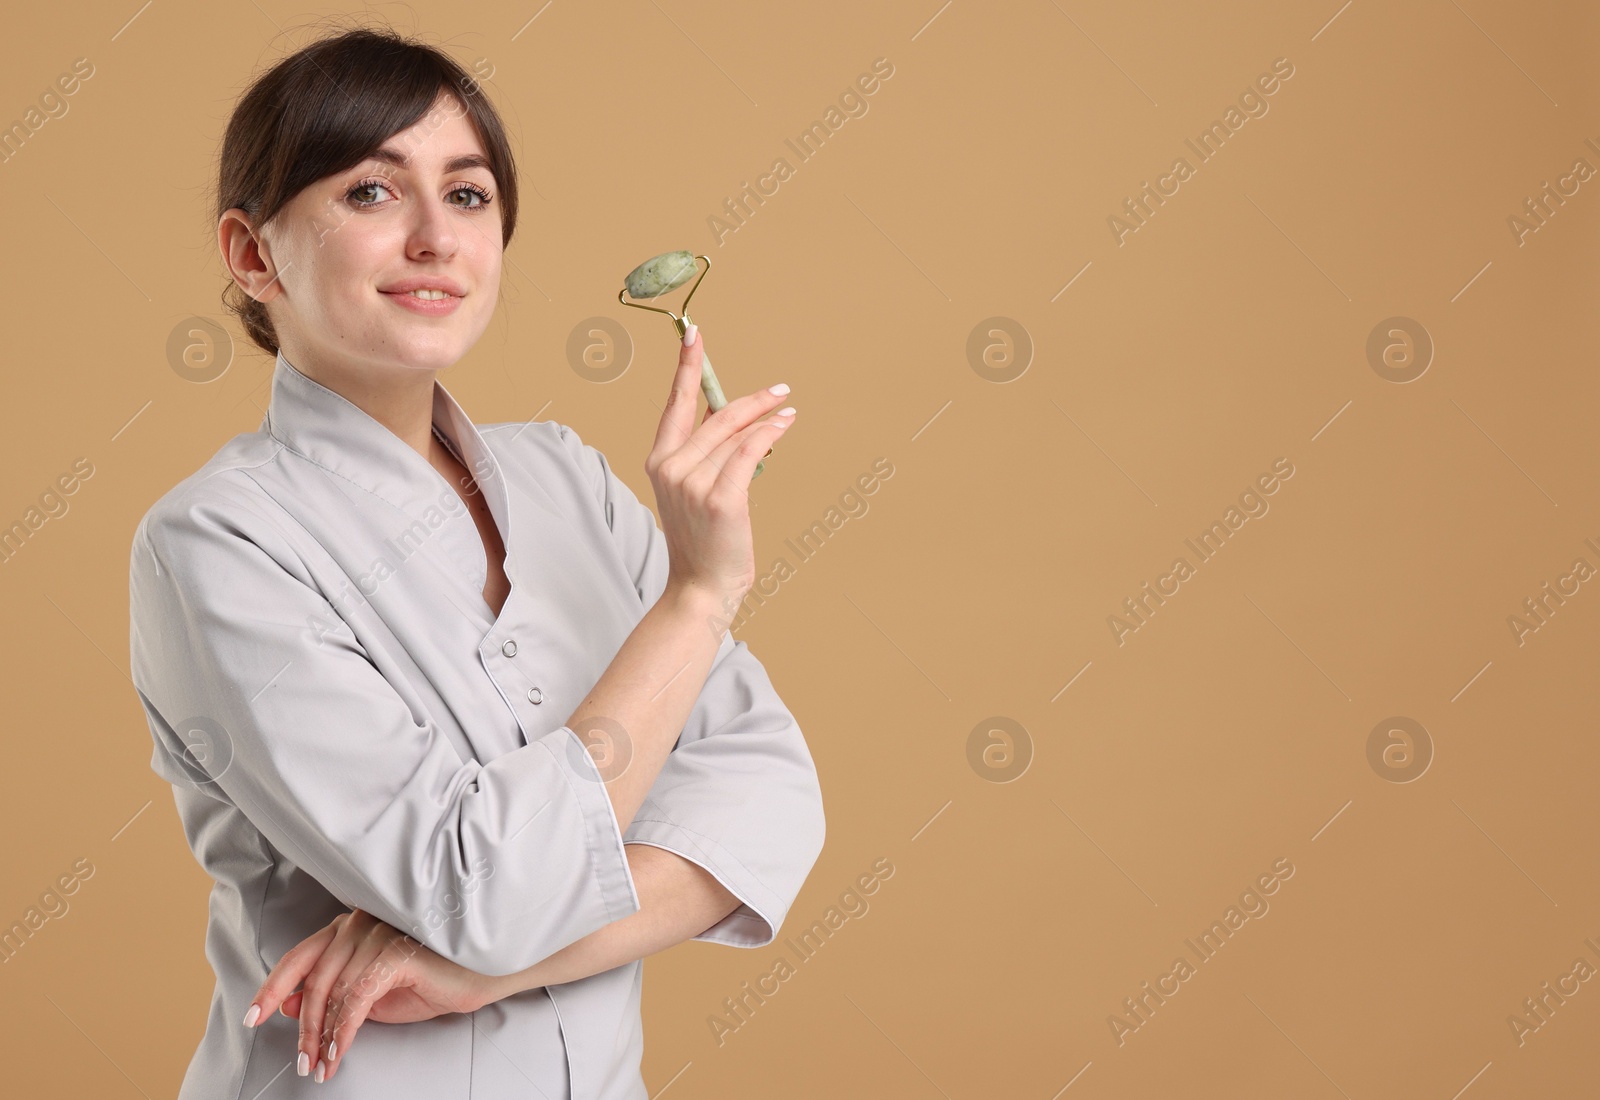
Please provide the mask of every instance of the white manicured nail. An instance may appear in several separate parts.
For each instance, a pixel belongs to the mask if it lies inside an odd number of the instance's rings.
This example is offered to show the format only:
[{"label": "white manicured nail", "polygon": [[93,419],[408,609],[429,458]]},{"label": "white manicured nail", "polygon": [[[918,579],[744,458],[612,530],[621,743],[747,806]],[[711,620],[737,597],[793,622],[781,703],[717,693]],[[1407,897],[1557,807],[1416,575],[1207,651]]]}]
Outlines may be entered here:
[{"label": "white manicured nail", "polygon": [[769,393],[775,396],[781,396],[790,392],[790,386],[785,383],[779,383],[769,388]]},{"label": "white manicured nail", "polygon": [[301,1076],[306,1076],[309,1072],[309,1057],[306,1052],[302,1051],[298,1054],[297,1065],[297,1073]]},{"label": "white manicured nail", "polygon": [[683,337],[683,345],[688,348],[694,344],[698,330],[697,325],[690,323],[687,327]]},{"label": "white manicured nail", "polygon": [[782,416],[791,416],[795,415],[796,410],[792,407],[786,407],[777,411],[775,415]]},{"label": "white manicured nail", "polygon": [[244,1018],[243,1022],[245,1027],[253,1027],[259,1018],[261,1013],[261,1008],[259,1004],[252,1004]]},{"label": "white manicured nail", "polygon": [[323,1083],[325,1076],[326,1063],[319,1061],[314,1076],[315,1083]]}]

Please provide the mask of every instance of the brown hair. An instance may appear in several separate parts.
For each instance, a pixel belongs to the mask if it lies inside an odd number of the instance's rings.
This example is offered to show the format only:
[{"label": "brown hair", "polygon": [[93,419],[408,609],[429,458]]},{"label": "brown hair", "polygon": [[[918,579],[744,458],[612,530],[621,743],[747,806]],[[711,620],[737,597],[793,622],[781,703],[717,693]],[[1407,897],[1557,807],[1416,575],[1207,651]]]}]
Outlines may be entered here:
[{"label": "brown hair", "polygon": [[[475,79],[439,49],[385,28],[363,27],[330,35],[281,60],[252,84],[234,108],[223,139],[214,205],[213,227],[227,210],[238,207],[249,214],[256,229],[268,222],[305,187],[365,160],[395,134],[410,128],[427,114],[441,92],[449,92],[461,106],[483,146],[497,185],[503,244],[510,244],[517,218],[517,184],[514,160],[500,117]],[[276,357],[279,344],[265,306],[231,280],[221,296],[224,306],[239,317],[254,344]]]}]

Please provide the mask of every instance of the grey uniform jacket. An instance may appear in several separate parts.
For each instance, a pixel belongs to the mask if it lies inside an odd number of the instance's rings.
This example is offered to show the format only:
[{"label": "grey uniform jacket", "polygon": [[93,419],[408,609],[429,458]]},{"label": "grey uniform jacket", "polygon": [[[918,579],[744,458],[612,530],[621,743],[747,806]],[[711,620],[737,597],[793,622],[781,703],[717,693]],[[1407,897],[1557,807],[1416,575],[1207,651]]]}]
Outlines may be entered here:
[{"label": "grey uniform jacket", "polygon": [[725,631],[705,687],[643,806],[621,832],[596,764],[566,721],[666,585],[668,547],[649,510],[572,429],[549,420],[476,426],[436,381],[433,418],[485,495],[504,542],[510,593],[497,619],[481,594],[487,577],[484,545],[462,500],[428,461],[356,406],[278,356],[268,412],[259,431],[237,436],[148,510],[133,537],[130,571],[132,677],[154,741],[152,768],[170,782],[189,845],[212,879],[205,951],[217,977],[204,1035],[188,1069],[179,1100],[279,1100],[286,1097],[635,1100],[642,1097],[641,960],[570,983],[523,992],[474,1012],[407,1024],[366,1023],[339,1075],[320,1086],[294,1072],[298,1023],[278,1013],[253,1030],[241,1025],[252,995],[286,950],[342,912],[359,906],[459,964],[486,974],[512,974],[640,907],[622,845],[637,841],[670,850],[709,870],[742,904],[696,940],[756,949],[771,942],[824,844],[824,821],[817,775],[803,735],[754,654]]}]

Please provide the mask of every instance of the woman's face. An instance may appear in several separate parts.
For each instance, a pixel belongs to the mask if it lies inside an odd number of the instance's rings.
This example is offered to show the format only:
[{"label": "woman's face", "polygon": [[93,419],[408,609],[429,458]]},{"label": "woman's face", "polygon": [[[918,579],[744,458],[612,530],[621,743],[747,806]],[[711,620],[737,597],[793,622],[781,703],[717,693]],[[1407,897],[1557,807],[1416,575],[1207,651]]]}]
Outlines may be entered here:
[{"label": "woman's face", "polygon": [[[409,129],[389,138],[372,158],[303,189],[259,235],[264,241],[262,268],[244,288],[266,303],[283,351],[291,362],[344,373],[387,368],[443,369],[456,363],[486,330],[497,299],[503,252],[497,184],[487,165],[484,150],[458,99],[443,93],[430,112]],[[407,292],[420,284],[441,288],[448,296],[425,290],[430,302]]]}]

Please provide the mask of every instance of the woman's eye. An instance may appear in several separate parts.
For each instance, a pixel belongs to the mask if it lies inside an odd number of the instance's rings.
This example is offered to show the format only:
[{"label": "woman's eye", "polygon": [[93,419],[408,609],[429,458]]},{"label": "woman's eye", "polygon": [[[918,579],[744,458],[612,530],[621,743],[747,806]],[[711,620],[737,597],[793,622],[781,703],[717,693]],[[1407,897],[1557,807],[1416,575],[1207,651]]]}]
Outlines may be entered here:
[{"label": "woman's eye", "polygon": [[475,198],[479,201],[473,202],[469,201],[455,204],[463,206],[469,210],[488,205],[490,200],[487,192],[473,185],[464,185],[451,192],[452,195],[467,195]]},{"label": "woman's eye", "polygon": [[380,189],[387,191],[387,186],[377,181],[365,181],[356,185],[348,192],[346,197],[355,201],[358,206],[370,206],[378,204],[376,199],[366,199],[359,197],[364,193]]}]

